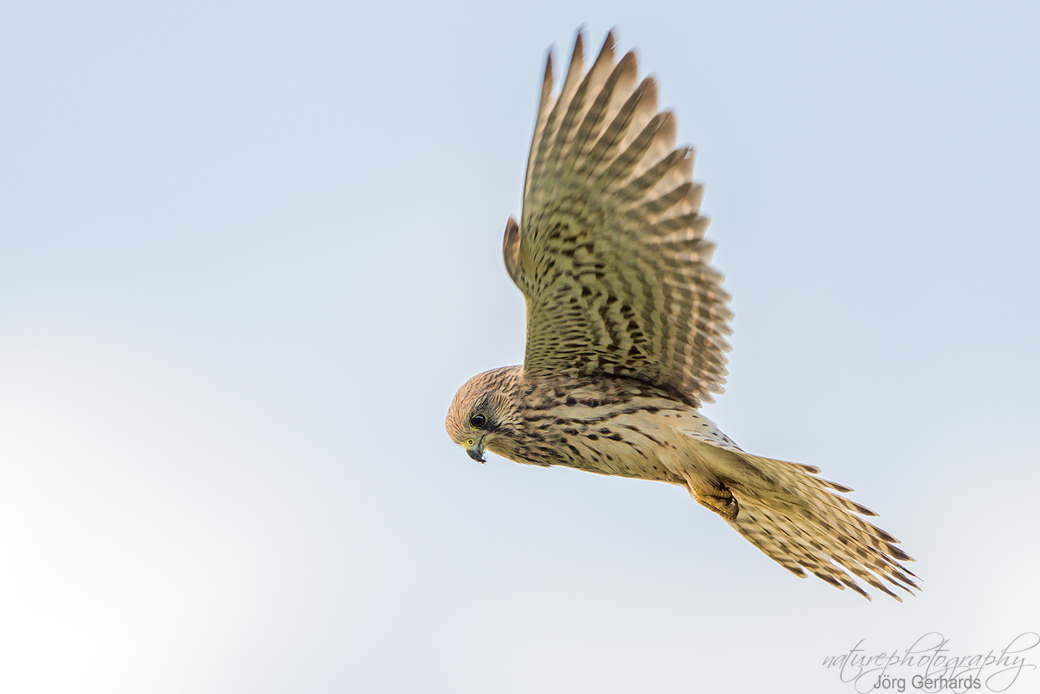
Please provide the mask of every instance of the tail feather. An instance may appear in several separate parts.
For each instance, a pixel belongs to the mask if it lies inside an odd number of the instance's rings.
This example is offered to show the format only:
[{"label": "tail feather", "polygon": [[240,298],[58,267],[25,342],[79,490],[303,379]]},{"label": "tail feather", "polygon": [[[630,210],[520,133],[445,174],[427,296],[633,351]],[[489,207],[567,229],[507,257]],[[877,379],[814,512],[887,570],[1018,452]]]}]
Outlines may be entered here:
[{"label": "tail feather", "polygon": [[727,470],[719,477],[736,498],[739,510],[735,518],[725,520],[741,534],[766,554],[797,575],[804,577],[808,572],[841,589],[848,587],[869,599],[869,595],[856,579],[900,601],[900,597],[889,588],[896,587],[912,594],[912,589],[919,589],[913,579],[914,574],[899,562],[914,560],[897,546],[896,538],[860,517],[877,515],[865,507],[835,493],[849,488],[815,477],[818,468],[750,455],[738,450],[726,449],[740,460],[735,470]]}]

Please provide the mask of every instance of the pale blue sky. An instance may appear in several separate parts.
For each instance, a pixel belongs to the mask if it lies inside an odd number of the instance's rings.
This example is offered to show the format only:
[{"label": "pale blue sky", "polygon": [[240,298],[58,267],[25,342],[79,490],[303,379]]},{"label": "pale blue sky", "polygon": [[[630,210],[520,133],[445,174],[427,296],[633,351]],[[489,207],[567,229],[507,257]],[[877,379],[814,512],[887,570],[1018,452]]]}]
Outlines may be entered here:
[{"label": "pale blue sky", "polygon": [[[853,692],[820,663],[865,639],[867,651],[903,649],[928,631],[942,631],[955,654],[986,652],[1040,627],[1037,421],[1040,417],[1040,230],[1035,209],[1040,180],[1040,11],[1035,3],[520,3],[497,5],[386,3],[36,2],[0,8],[0,691],[46,692]],[[560,65],[580,24],[593,51],[611,26],[660,82],[662,103],[677,110],[679,139],[698,146],[695,177],[707,185],[704,205],[735,314],[728,392],[707,413],[747,451],[816,465],[881,515],[879,524],[903,540],[925,592],[899,605],[880,595],[871,603],[815,580],[797,581],[674,486],[517,466],[493,455],[479,467],[444,435],[442,419],[455,389],[478,371],[523,360],[523,301],[501,266],[500,241],[506,218],[517,213],[545,50],[554,43]],[[1040,679],[1034,669],[1008,691],[1029,692]]]}]

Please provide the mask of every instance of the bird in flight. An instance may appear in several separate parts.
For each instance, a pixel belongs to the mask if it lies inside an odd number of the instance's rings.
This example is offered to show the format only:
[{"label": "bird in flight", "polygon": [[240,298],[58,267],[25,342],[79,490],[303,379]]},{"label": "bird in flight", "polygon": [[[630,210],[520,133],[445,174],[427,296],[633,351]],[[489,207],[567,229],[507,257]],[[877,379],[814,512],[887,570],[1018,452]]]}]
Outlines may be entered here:
[{"label": "bird in flight", "polygon": [[639,81],[636,55],[630,51],[616,61],[613,32],[587,70],[580,32],[559,94],[555,94],[551,52],[547,60],[524,187],[521,223],[508,219],[502,248],[507,271],[525,297],[527,326],[524,365],[494,369],[473,377],[457,391],[446,418],[447,433],[480,463],[488,450],[519,463],[543,466],[561,465],[602,474],[661,481],[685,487],[696,501],[717,514],[764,553],[801,578],[809,572],[840,589],[848,587],[870,599],[858,580],[899,600],[890,587],[917,588],[903,561],[912,561],[893,536],[861,518],[875,513],[843,496],[850,488],[818,478],[818,467],[748,455],[697,410],[724,384],[729,312],[721,275],[709,264],[716,245],[703,237],[709,220],[698,213],[704,188],[692,181],[693,149],[675,146],[676,121],[671,111],[658,111],[656,81],[650,76]]}]

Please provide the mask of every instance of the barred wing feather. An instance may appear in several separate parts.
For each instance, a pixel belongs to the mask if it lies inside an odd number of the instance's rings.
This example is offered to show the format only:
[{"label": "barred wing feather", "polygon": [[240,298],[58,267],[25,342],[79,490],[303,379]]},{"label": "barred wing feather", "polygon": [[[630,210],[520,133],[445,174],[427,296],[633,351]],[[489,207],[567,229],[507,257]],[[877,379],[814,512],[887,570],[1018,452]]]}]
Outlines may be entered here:
[{"label": "barred wing feather", "polygon": [[637,59],[631,51],[615,62],[613,34],[608,35],[602,50],[588,71],[584,67],[582,38],[579,33],[561,93],[554,97],[551,54],[547,64],[526,177],[521,225],[510,219],[502,246],[508,272],[526,297],[527,335],[524,373],[534,377],[558,375],[591,376],[604,374],[631,377],[668,390],[694,406],[711,401],[711,393],[721,393],[726,373],[728,294],[720,288],[722,276],[709,265],[715,245],[703,237],[709,221],[699,213],[703,187],[692,182],[693,149],[675,146],[675,117],[668,111],[658,112],[656,82],[650,76],[637,83]]}]

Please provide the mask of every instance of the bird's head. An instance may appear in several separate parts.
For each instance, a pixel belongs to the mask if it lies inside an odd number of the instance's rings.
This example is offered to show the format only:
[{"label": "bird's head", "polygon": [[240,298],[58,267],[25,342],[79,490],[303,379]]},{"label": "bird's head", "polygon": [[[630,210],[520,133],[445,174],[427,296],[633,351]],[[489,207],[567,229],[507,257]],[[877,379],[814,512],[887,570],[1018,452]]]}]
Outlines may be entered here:
[{"label": "bird's head", "polygon": [[448,434],[454,442],[464,447],[469,456],[479,462],[485,462],[484,451],[489,450],[508,457],[511,442],[520,425],[520,382],[522,378],[522,369],[518,366],[495,369],[470,378],[457,392],[446,416],[445,425]]}]

